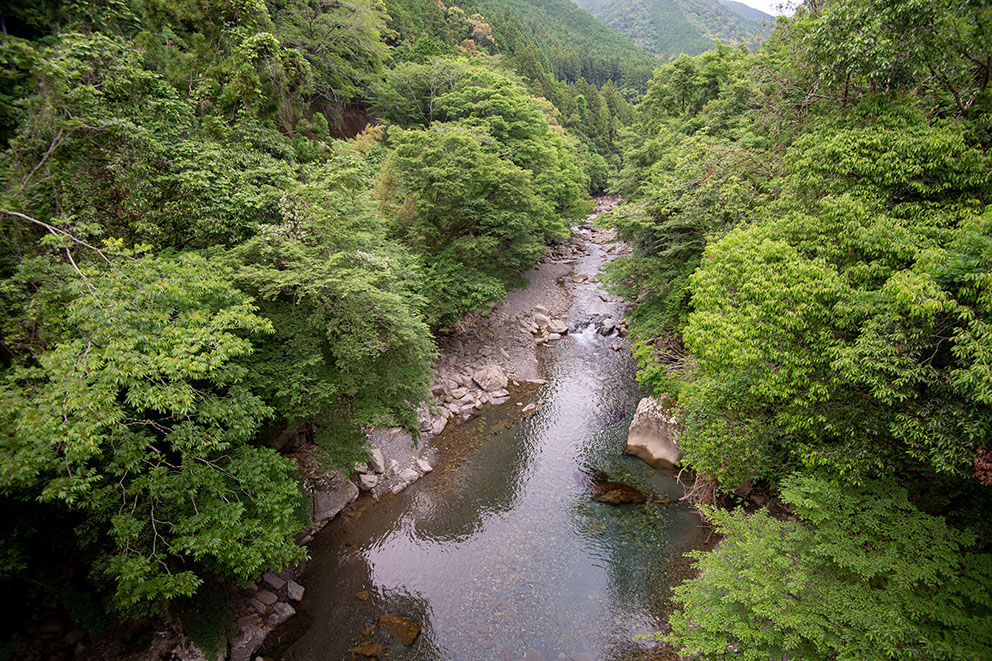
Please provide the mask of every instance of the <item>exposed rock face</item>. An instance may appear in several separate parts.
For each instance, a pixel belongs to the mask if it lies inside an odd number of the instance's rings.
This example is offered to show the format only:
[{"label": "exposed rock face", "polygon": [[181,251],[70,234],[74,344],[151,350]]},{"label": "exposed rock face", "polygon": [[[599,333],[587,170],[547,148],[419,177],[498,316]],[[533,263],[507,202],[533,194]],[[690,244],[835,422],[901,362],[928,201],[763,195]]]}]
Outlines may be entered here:
[{"label": "exposed rock face", "polygon": [[359,491],[357,486],[334,471],[307,480],[307,488],[311,496],[311,513],[314,524],[331,519],[347,505],[352,502],[358,497]]},{"label": "exposed rock face", "polygon": [[250,661],[254,652],[261,646],[269,630],[258,615],[250,615],[238,619],[238,628],[239,634],[230,647],[228,658],[232,661]]},{"label": "exposed rock face", "polygon": [[395,635],[400,642],[406,646],[411,646],[420,633],[421,629],[417,624],[406,618],[391,614],[383,614],[379,616],[379,624],[381,628]]},{"label": "exposed rock face", "polygon": [[385,465],[383,453],[380,448],[374,446],[369,449],[370,460],[369,464],[376,473],[381,473],[385,472]]},{"label": "exposed rock face", "polygon": [[680,461],[682,454],[678,444],[678,436],[682,428],[676,417],[677,410],[669,396],[665,395],[660,398],[645,397],[640,401],[629,429],[626,451],[643,460],[656,469],[671,468]]},{"label": "exposed rock face", "polygon": [[497,365],[488,365],[475,372],[472,376],[472,379],[479,387],[488,392],[493,392],[506,389],[508,382],[508,377],[501,367]]}]

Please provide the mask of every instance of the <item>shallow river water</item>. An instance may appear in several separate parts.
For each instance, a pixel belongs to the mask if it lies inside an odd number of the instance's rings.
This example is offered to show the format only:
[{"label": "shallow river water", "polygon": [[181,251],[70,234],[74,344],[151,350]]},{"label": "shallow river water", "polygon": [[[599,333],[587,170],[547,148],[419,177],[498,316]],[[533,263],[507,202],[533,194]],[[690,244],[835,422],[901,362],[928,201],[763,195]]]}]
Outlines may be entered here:
[{"label": "shallow river water", "polygon": [[[438,449],[438,468],[398,495],[373,505],[365,496],[356,503],[354,516],[333,521],[310,546],[311,560],[303,579],[307,597],[296,619],[294,639],[275,652],[282,660],[352,659],[350,649],[362,643],[381,642],[392,659],[480,660],[485,659],[632,659],[651,649],[652,642],[634,642],[634,635],[655,632],[663,626],[663,597],[684,552],[700,542],[700,520],[683,504],[654,502],[682,496],[672,473],[656,471],[622,452],[627,428],[641,393],[633,379],[635,366],[627,350],[613,350],[620,338],[599,335],[594,315],[621,317],[620,304],[602,301],[594,283],[578,285],[569,318],[573,332],[542,350],[543,387],[517,391],[509,403],[487,410],[463,425],[451,425],[433,445]],[[584,471],[595,468],[647,492],[647,504],[614,506],[591,500]],[[407,649],[374,626],[378,615],[387,612],[410,618],[423,626],[421,638]],[[575,272],[594,276],[604,258],[600,247],[590,244],[591,255],[578,261]],[[544,402],[534,414],[521,418],[518,402]],[[367,591],[364,602],[354,595]]]}]

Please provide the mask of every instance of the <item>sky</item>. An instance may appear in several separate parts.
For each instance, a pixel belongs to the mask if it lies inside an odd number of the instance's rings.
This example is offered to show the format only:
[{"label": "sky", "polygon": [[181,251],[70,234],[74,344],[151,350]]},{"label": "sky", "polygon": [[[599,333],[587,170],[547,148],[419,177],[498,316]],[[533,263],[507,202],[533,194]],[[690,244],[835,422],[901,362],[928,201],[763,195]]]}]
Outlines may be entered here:
[{"label": "sky", "polygon": [[[736,0],[742,3],[765,12],[772,15],[780,15],[786,13],[792,14],[792,10],[787,7],[785,12],[778,6],[784,3],[790,5],[790,0]],[[792,3],[797,3],[799,0],[791,0]]]}]

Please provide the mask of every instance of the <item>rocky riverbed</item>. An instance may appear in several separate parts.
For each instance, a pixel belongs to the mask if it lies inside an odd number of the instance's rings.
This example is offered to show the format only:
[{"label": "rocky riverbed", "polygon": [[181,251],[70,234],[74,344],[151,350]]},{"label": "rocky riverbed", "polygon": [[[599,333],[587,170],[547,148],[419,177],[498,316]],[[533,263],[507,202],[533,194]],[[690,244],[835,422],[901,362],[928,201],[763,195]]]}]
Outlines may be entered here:
[{"label": "rocky riverbed", "polygon": [[[452,332],[438,338],[439,359],[436,364],[431,387],[432,398],[420,405],[421,439],[417,442],[401,428],[376,428],[369,431],[370,461],[356,464],[349,479],[322,470],[305,448],[294,455],[308,476],[305,485],[311,500],[312,528],[302,535],[299,542],[307,545],[324,526],[365,491],[374,501],[399,493],[433,470],[438,450],[431,441],[451,424],[461,424],[478,414],[484,407],[501,405],[515,398],[524,398],[545,382],[539,375],[538,348],[558,341],[573,329],[566,319],[576,285],[598,283],[587,274],[575,275],[573,267],[577,259],[587,255],[586,241],[603,245],[605,253],[613,255],[626,253],[626,246],[617,240],[615,232],[592,226],[596,216],[615,207],[616,198],[600,198],[593,212],[566,240],[550,247],[538,265],[523,275],[528,286],[512,291],[486,315],[468,315]],[[274,593],[254,584],[243,594],[250,608],[238,621],[239,635],[230,651],[231,661],[247,661],[270,632],[295,614],[292,597],[284,591]],[[626,335],[625,321],[604,315],[592,315],[583,325],[595,324],[602,335]],[[295,579],[305,570],[305,566],[284,569],[279,575],[287,581]],[[527,416],[541,406],[541,401],[520,403],[519,413]]]}]

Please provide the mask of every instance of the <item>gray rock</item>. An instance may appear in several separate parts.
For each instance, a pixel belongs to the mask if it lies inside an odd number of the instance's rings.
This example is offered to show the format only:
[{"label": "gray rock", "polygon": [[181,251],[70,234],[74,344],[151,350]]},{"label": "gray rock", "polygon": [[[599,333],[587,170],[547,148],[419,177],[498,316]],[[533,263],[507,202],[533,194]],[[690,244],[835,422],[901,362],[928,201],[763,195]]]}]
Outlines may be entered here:
[{"label": "gray rock", "polygon": [[476,382],[480,387],[487,392],[492,392],[505,389],[506,385],[509,381],[506,376],[506,372],[498,365],[487,365],[481,369],[476,371],[472,376],[472,380]]},{"label": "gray rock", "polygon": [[399,469],[399,462],[395,459],[389,459],[389,466],[386,474],[395,474]]},{"label": "gray rock", "polygon": [[533,312],[537,314],[550,315],[549,309],[542,305],[535,305],[533,308]]},{"label": "gray rock", "polygon": [[379,483],[380,479],[377,475],[371,474],[363,474],[359,476],[359,486],[362,491],[370,491]]},{"label": "gray rock", "polygon": [[441,415],[433,420],[431,432],[435,435],[442,433],[447,423],[447,416]]},{"label": "gray rock", "polygon": [[425,474],[429,473],[433,470],[433,466],[426,460],[422,458],[417,458],[416,464],[419,470]]},{"label": "gray rock", "polygon": [[603,323],[598,330],[599,335],[607,336],[613,333],[616,328],[616,323],[611,319],[606,319]]},{"label": "gray rock", "polygon": [[281,589],[286,583],[285,579],[271,571],[263,574],[262,577],[262,581],[275,590]]},{"label": "gray rock", "polygon": [[510,399],[508,395],[504,397],[495,397],[491,399],[490,404],[494,406],[498,406],[504,404]]},{"label": "gray rock", "polygon": [[678,463],[682,455],[677,439],[682,427],[677,420],[675,406],[670,397],[664,394],[661,398],[643,398],[639,403],[634,417],[629,428],[626,452],[638,457],[656,469],[669,468]]},{"label": "gray rock", "polygon": [[527,413],[536,409],[538,406],[534,403],[529,403],[521,409],[521,413]]},{"label": "gray rock", "polygon": [[298,602],[301,601],[304,595],[305,589],[302,585],[292,580],[287,582],[287,595],[290,600]]},{"label": "gray rock", "polygon": [[537,326],[539,329],[543,329],[548,328],[551,322],[550,318],[545,314],[539,313],[535,313],[533,317],[533,324]]},{"label": "gray rock", "polygon": [[557,333],[549,333],[548,337],[548,341],[556,341],[561,339],[561,335]]},{"label": "gray rock", "polygon": [[249,600],[249,605],[259,614],[265,614],[269,608],[263,603],[254,597]]},{"label": "gray rock", "polygon": [[556,333],[560,335],[566,334],[568,331],[568,326],[564,321],[556,319],[552,319],[550,323],[548,328],[551,333]]},{"label": "gray rock", "polygon": [[463,387],[459,387],[454,389],[449,392],[453,400],[459,399],[463,397],[468,393],[468,389]]},{"label": "gray rock", "polygon": [[231,645],[228,658],[232,661],[250,661],[252,655],[262,644],[269,630],[258,616],[250,615],[238,619],[238,635]]},{"label": "gray rock", "polygon": [[506,397],[510,394],[505,388],[493,392],[491,395],[492,398]]},{"label": "gray rock", "polygon": [[266,590],[260,590],[255,596],[256,599],[267,606],[271,606],[273,604],[278,600],[275,594]]},{"label": "gray rock", "polygon": [[359,492],[358,487],[335,472],[330,472],[308,480],[308,490],[311,495],[311,514],[314,524],[329,520],[335,516],[347,505],[356,499]]},{"label": "gray rock", "polygon": [[399,480],[400,480],[409,484],[417,480],[420,476],[418,472],[414,468],[408,467],[399,472],[397,476]]},{"label": "gray rock", "polygon": [[356,462],[353,467],[354,471],[360,474],[372,472],[372,471],[366,462]]},{"label": "gray rock", "polygon": [[369,451],[370,461],[369,459],[369,464],[376,473],[383,473],[385,470],[385,465],[382,451],[378,447],[372,446]]},{"label": "gray rock", "polygon": [[460,408],[460,413],[465,416],[466,414],[471,415],[475,410],[475,404],[466,404]]},{"label": "gray rock", "polygon": [[295,609],[290,604],[283,602],[278,602],[272,607],[273,613],[269,617],[267,621],[274,626],[278,626],[284,623],[293,617],[296,613]]}]

